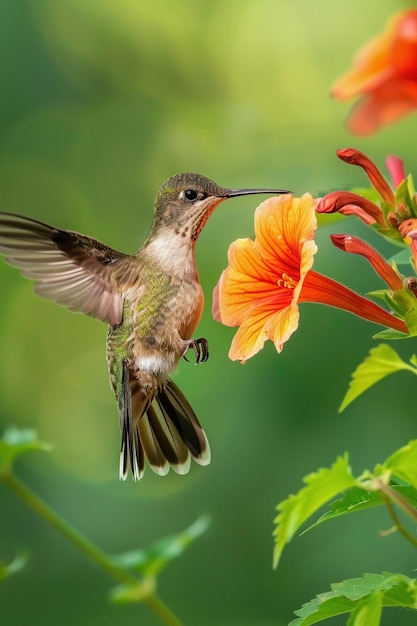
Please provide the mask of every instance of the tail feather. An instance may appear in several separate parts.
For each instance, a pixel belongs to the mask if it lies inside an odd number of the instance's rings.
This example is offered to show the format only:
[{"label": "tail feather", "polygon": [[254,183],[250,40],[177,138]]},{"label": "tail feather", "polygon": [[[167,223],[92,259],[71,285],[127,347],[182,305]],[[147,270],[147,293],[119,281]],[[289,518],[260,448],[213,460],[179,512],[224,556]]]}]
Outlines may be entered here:
[{"label": "tail feather", "polygon": [[169,380],[156,398],[162,412],[166,418],[169,416],[174,424],[178,432],[180,437],[190,452],[195,461],[201,465],[205,465],[209,464],[211,459],[209,443],[205,434],[190,404],[184,395],[173,381]]},{"label": "tail feather", "polygon": [[[151,405],[148,410],[147,415],[149,421],[152,429],[158,441],[164,456],[168,463],[168,467],[170,466],[178,473],[186,473],[189,471],[191,458],[188,450],[181,438],[174,424],[168,414],[161,414],[160,408],[158,402],[155,407]],[[156,401],[159,399],[157,395]]]},{"label": "tail feather", "polygon": [[171,467],[177,474],[186,474],[189,470],[192,458],[201,465],[207,465],[210,461],[210,448],[205,434],[190,404],[176,385],[170,380],[166,381],[162,387],[156,391],[154,397],[145,396],[126,364],[124,363],[120,412],[122,441],[120,459],[120,478],[125,480],[130,466],[135,480],[140,480],[144,474],[146,461],[154,472],[160,475],[166,475]]},{"label": "tail feather", "polygon": [[149,407],[148,411],[140,418],[136,426],[136,430],[138,434],[141,443],[145,452],[146,458],[148,463],[155,473],[163,476],[169,472],[169,464],[162,450],[156,433],[151,424],[149,416],[153,411],[152,407]]},{"label": "tail feather", "polygon": [[121,438],[121,448],[119,474],[121,480],[126,480],[130,464],[135,480],[139,480],[143,475],[145,468],[145,454],[137,430],[134,426],[130,374],[127,364],[124,361],[123,366],[122,385],[121,404],[119,408],[120,414]]}]

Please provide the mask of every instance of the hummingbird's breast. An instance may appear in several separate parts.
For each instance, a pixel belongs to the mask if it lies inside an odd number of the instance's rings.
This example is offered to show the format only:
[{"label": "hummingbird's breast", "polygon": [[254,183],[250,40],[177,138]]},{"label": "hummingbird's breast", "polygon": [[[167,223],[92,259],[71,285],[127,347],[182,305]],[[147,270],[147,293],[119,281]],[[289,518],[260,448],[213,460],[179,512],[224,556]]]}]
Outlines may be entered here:
[{"label": "hummingbird's breast", "polygon": [[175,369],[179,360],[186,350],[187,340],[191,338],[202,314],[204,299],[201,287],[197,279],[182,278],[170,275],[154,266],[145,268],[141,273],[139,288],[133,288],[126,292],[124,309],[125,313],[123,323],[130,327],[127,342],[127,354],[130,367],[136,372],[146,372],[163,378]]}]

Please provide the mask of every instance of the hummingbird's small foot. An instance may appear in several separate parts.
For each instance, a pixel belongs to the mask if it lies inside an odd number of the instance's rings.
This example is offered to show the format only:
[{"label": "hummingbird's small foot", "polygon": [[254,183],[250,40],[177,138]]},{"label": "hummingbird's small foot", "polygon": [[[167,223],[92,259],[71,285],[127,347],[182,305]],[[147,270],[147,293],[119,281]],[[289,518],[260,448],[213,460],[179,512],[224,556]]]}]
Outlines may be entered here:
[{"label": "hummingbird's small foot", "polygon": [[187,354],[190,349],[194,350],[196,364],[202,363],[207,361],[209,356],[209,352],[207,339],[203,338],[194,339],[188,340],[186,349],[183,354],[183,358],[188,362]]}]

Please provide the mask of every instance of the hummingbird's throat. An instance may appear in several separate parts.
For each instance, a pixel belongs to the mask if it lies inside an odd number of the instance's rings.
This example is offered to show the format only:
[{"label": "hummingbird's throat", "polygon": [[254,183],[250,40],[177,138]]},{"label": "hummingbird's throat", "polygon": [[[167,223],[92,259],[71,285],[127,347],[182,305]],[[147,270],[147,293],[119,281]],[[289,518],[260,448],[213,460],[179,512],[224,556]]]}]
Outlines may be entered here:
[{"label": "hummingbird's throat", "polygon": [[214,211],[217,206],[228,198],[211,197],[213,198],[207,198],[201,202],[199,206],[194,206],[194,213],[192,217],[192,221],[191,236],[192,240],[197,240],[203,228],[207,221]]}]

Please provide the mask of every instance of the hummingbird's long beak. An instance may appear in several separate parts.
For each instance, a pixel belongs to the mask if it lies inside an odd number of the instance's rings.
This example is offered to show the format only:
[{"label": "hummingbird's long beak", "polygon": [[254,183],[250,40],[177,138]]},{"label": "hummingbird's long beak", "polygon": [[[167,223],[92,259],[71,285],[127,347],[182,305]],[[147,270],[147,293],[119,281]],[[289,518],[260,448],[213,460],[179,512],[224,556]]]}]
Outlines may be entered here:
[{"label": "hummingbird's long beak", "polygon": [[287,194],[292,192],[288,190],[276,189],[266,189],[263,188],[259,189],[235,189],[227,190],[225,197],[229,198],[234,197],[247,195],[262,194],[274,194],[272,195],[281,194]]}]

